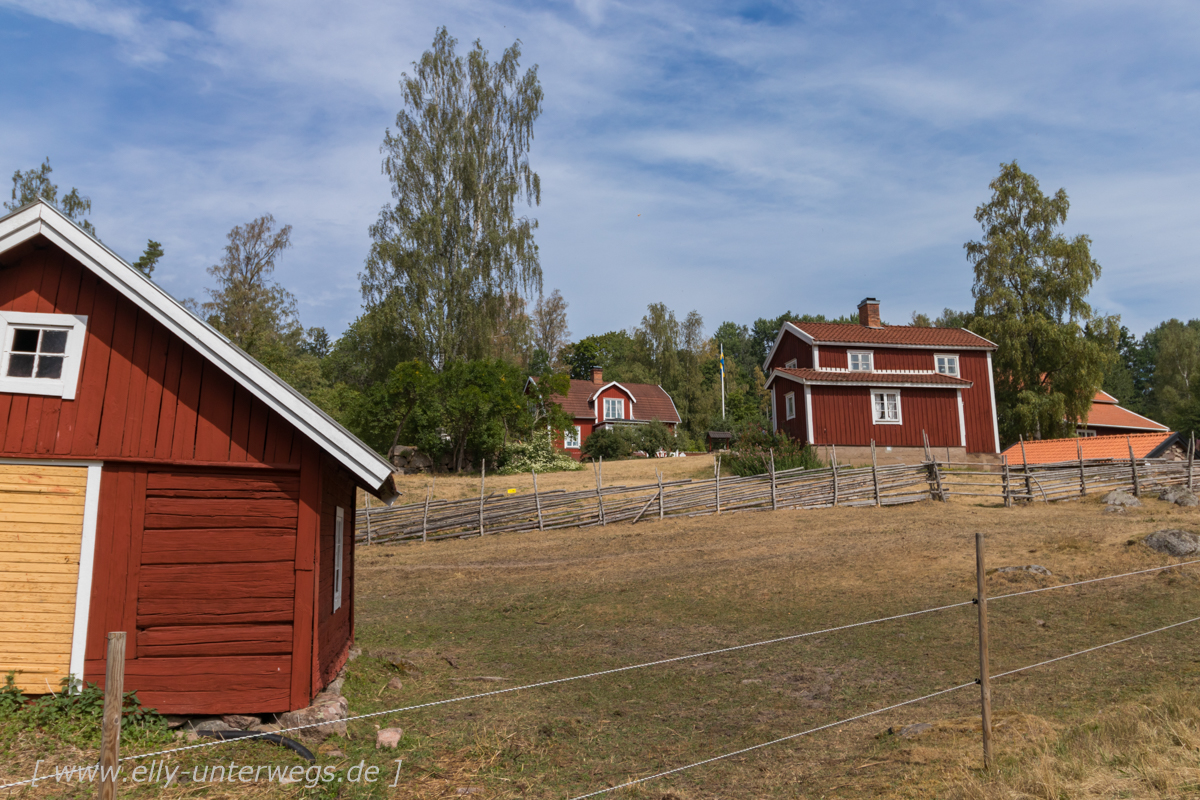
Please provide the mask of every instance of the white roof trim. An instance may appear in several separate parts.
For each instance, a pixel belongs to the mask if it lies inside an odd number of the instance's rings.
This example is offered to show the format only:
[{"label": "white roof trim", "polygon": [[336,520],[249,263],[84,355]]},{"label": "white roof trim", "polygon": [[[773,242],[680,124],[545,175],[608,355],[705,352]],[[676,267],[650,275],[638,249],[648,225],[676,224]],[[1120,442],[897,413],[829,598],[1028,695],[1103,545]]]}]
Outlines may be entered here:
[{"label": "white roof trim", "polygon": [[44,236],[196,350],[254,396],[291,423],[355,476],[389,502],[395,499],[395,488],[391,485],[392,465],[320,409],[210,326],[196,317],[139,271],[81,229],[55,208],[39,200],[0,218],[0,255],[38,235]]},{"label": "white roof trim", "polygon": [[611,387],[617,387],[627,395],[633,403],[636,403],[637,401],[632,392],[622,385],[615,381],[612,381],[602,386],[588,398],[589,403],[593,401],[604,391]]},{"label": "white roof trim", "polygon": [[[777,369],[772,371],[764,384],[764,388],[771,386],[776,377],[783,378],[799,384],[821,386],[855,386],[905,388],[960,389],[972,388],[973,383],[960,378],[964,382],[953,384],[913,382],[893,382],[881,383],[877,380],[847,381],[826,381],[805,379]],[[864,375],[876,375],[881,373],[869,372],[863,372]]]}]

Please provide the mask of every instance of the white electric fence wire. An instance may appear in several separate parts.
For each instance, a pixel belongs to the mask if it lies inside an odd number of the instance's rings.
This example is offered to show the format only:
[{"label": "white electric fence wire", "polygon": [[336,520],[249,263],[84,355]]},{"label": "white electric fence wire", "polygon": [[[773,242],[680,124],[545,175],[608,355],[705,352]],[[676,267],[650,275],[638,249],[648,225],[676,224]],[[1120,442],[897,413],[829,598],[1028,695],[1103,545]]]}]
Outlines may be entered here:
[{"label": "white electric fence wire", "polygon": [[1114,575],[1057,585],[1044,587],[1013,593],[989,597],[987,601],[991,602],[996,600],[1010,598],[1042,592],[1062,589],[1137,575],[1177,568],[1200,563],[1200,559],[1178,563]]},{"label": "white electric fence wire", "polygon": [[640,784],[666,776],[777,744],[810,734],[890,711],[905,706],[920,702],[976,685],[976,681],[971,681],[951,688],[943,689],[930,694],[813,728],[797,733],[683,766],[575,797],[570,800],[583,800]]}]

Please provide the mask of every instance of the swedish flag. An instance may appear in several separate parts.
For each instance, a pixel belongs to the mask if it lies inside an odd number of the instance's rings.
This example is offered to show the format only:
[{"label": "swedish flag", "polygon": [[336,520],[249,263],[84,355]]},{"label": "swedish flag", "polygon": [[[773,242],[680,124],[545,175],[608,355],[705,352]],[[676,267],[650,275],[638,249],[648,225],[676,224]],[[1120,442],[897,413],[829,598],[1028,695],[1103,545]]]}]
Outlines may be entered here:
[{"label": "swedish flag", "polygon": [[723,343],[720,346],[720,356],[719,360],[720,368],[720,373],[723,379],[725,372],[725,361],[723,351]]}]

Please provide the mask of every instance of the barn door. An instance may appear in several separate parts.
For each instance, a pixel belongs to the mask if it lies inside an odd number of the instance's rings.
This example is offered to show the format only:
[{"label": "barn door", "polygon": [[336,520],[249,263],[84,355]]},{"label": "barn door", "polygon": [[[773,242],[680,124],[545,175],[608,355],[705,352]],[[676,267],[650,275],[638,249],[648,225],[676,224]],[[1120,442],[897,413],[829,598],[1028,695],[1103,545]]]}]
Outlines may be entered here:
[{"label": "barn door", "polygon": [[86,631],[100,466],[75,466],[0,461],[0,680],[15,670],[17,684],[25,693],[59,692],[61,680],[71,674],[82,678],[84,640]]}]

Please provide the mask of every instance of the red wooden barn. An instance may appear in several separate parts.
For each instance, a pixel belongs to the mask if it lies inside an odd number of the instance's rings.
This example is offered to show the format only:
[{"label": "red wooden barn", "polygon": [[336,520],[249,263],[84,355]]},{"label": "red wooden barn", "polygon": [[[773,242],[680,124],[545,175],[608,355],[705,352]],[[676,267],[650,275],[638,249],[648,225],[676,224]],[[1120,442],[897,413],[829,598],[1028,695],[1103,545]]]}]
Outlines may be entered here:
[{"label": "red wooden barn", "polygon": [[866,451],[850,449],[869,446],[872,441],[893,460],[921,460],[925,434],[932,446],[962,453],[999,453],[999,445],[991,362],[995,344],[965,329],[882,325],[878,301],[868,297],[859,306],[860,324],[788,322],[783,325],[764,364],[771,401],[773,426],[797,440],[818,445],[836,445],[848,458],[861,459]]},{"label": "red wooden barn", "polygon": [[269,712],[303,708],[345,663],[353,638],[355,487],[389,501],[396,496],[387,462],[51,206],[38,201],[0,219],[0,599],[0,671],[18,670],[18,685],[30,692],[53,690],[68,673],[103,682],[106,631],[127,632],[126,684],[144,703],[166,713]]}]

